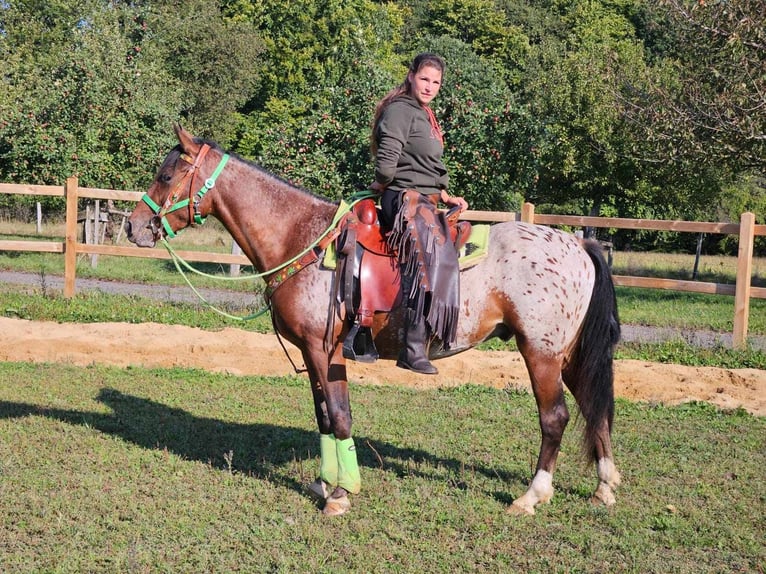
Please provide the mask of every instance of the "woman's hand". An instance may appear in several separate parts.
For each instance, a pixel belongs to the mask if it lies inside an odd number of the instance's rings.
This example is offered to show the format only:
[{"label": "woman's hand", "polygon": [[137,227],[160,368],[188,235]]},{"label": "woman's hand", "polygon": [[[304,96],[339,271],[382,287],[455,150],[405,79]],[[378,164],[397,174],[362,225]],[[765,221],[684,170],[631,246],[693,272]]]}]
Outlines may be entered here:
[{"label": "woman's hand", "polygon": [[461,213],[468,208],[468,203],[464,198],[455,196],[450,196],[446,190],[442,190],[440,194],[440,198],[441,202],[448,206],[460,207],[460,211]]},{"label": "woman's hand", "polygon": [[375,193],[382,194],[383,192],[387,186],[377,181],[373,181],[369,186],[369,189],[375,192]]}]

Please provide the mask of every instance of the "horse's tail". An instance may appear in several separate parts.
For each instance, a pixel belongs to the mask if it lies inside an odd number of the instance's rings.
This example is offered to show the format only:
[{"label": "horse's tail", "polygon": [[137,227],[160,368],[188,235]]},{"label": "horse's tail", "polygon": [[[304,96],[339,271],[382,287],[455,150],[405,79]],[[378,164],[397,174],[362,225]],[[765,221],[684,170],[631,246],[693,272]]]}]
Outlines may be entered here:
[{"label": "horse's tail", "polygon": [[596,443],[600,427],[606,422],[610,433],[614,414],[614,394],[613,351],[620,338],[620,327],[615,292],[610,270],[604,258],[600,243],[589,239],[582,244],[595,266],[595,282],[588,309],[585,317],[572,355],[563,373],[563,377],[576,399],[581,412],[585,420],[584,445],[589,459],[596,461]]}]

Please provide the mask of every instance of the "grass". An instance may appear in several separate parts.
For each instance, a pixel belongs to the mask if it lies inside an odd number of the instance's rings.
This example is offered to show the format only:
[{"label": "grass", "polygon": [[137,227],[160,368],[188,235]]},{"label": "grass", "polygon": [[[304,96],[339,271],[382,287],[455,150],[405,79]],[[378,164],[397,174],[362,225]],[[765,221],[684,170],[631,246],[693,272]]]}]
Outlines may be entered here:
[{"label": "grass", "polygon": [[[729,332],[733,331],[734,305],[734,298],[729,296],[621,287],[616,287],[620,320],[626,324],[648,325],[658,327],[670,327],[689,330],[710,330],[718,332]],[[751,299],[748,332],[757,335],[766,335],[766,299]]]},{"label": "grass", "polygon": [[623,482],[615,508],[592,507],[587,500],[595,486],[595,471],[580,460],[578,425],[572,424],[565,436],[555,481],[557,495],[532,518],[508,516],[506,506],[527,487],[539,442],[535,403],[530,395],[471,386],[448,389],[418,390],[352,385],[356,437],[364,487],[348,517],[325,520],[301,489],[316,476],[318,443],[309,391],[303,378],[241,377],[190,370],[157,370],[4,363],[0,373],[0,572],[481,572],[762,572],[766,567],[763,469],[766,462],[766,419],[695,403],[672,408],[618,401],[614,437]]},{"label": "grass", "polygon": [[[79,367],[66,364],[0,363],[0,572],[531,572],[672,572],[677,573],[764,572],[766,565],[763,471],[766,460],[766,418],[695,403],[674,407],[617,401],[614,434],[617,462],[623,477],[617,505],[609,510],[588,504],[596,482],[594,469],[582,463],[579,442],[580,425],[573,422],[565,435],[555,480],[557,495],[532,518],[512,517],[504,509],[527,488],[540,441],[537,411],[531,394],[473,386],[426,390],[350,385],[364,489],[347,517],[325,520],[302,491],[318,471],[318,437],[306,379],[245,377],[182,369]],[[61,255],[0,253],[0,268],[25,270],[40,274],[39,286],[0,285],[0,313],[25,319],[86,322],[164,322],[216,330],[231,323],[201,306],[92,292],[67,300],[47,287],[44,277],[64,271]],[[731,298],[619,288],[618,297],[623,322],[726,330],[733,314]],[[679,342],[619,348],[617,357],[766,368],[762,351],[699,350]],[[176,286],[181,283],[170,262],[102,257],[94,270],[83,257],[78,275]],[[753,300],[750,331],[766,335],[766,309]],[[266,317],[239,327],[261,331],[271,330]],[[175,248],[198,249],[186,231]]]},{"label": "grass", "polygon": [[[95,268],[91,264],[90,256],[81,254],[77,258],[76,278],[92,278],[158,285],[186,285],[172,261],[134,257],[130,258],[99,255]],[[226,253],[231,253],[231,238],[217,221],[212,220],[203,227],[191,228],[184,231],[171,243],[176,251],[187,250]],[[64,257],[60,254],[29,252],[18,252],[0,251],[0,269],[33,273],[43,275],[64,275]],[[263,280],[247,279],[256,272],[251,266],[241,266],[241,279],[231,279],[228,275],[229,265],[209,263],[195,263],[194,267],[205,273],[218,276],[214,278],[193,275],[194,284],[199,287],[228,289],[236,291],[263,291]],[[64,241],[64,225],[51,225],[44,227],[38,235],[33,225],[14,222],[0,221],[0,239],[31,241],[37,240]],[[124,236],[118,245],[130,246]],[[160,245],[154,248],[164,252],[165,248]]]}]

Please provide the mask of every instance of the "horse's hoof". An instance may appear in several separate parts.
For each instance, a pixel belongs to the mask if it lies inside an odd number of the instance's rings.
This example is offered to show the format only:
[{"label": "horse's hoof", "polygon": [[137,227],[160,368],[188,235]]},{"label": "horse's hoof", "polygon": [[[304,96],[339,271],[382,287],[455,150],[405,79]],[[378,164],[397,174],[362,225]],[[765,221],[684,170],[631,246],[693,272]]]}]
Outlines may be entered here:
[{"label": "horse's hoof", "polygon": [[594,505],[603,505],[607,507],[614,505],[617,502],[613,490],[607,484],[602,482],[597,489],[593,496],[591,497],[590,502]]},{"label": "horse's hoof", "polygon": [[514,502],[508,507],[506,512],[511,515],[518,516],[530,516],[535,514],[535,510],[533,506],[528,506],[517,504]]},{"label": "horse's hoof", "polygon": [[331,493],[326,482],[319,478],[318,477],[315,481],[308,485],[306,489],[308,494],[311,498],[317,502],[323,502],[329,497]]},{"label": "horse's hoof", "polygon": [[327,499],[322,512],[325,516],[339,516],[344,514],[349,511],[351,507],[351,503],[347,495],[342,495],[344,496],[336,497],[332,496]]}]

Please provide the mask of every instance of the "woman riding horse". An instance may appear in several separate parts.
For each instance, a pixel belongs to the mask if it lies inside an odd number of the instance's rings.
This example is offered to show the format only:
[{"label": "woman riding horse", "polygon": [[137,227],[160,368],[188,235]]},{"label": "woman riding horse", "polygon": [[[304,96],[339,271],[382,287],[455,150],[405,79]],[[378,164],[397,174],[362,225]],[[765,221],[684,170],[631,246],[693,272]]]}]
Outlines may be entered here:
[{"label": "woman riding horse", "polygon": [[438,93],[442,83],[446,64],[439,55],[423,52],[414,59],[403,83],[389,92],[377,105],[373,122],[372,149],[375,159],[375,180],[369,188],[380,193],[384,224],[393,227],[388,243],[399,254],[403,294],[407,304],[404,343],[397,362],[398,366],[423,374],[436,375],[439,370],[429,361],[427,345],[431,332],[436,332],[447,349],[454,342],[457,326],[459,298],[459,273],[456,250],[452,246],[444,217],[435,210],[438,202],[464,210],[469,206],[463,198],[450,196],[447,191],[448,173],[441,159],[444,147],[442,131],[429,105]]}]

